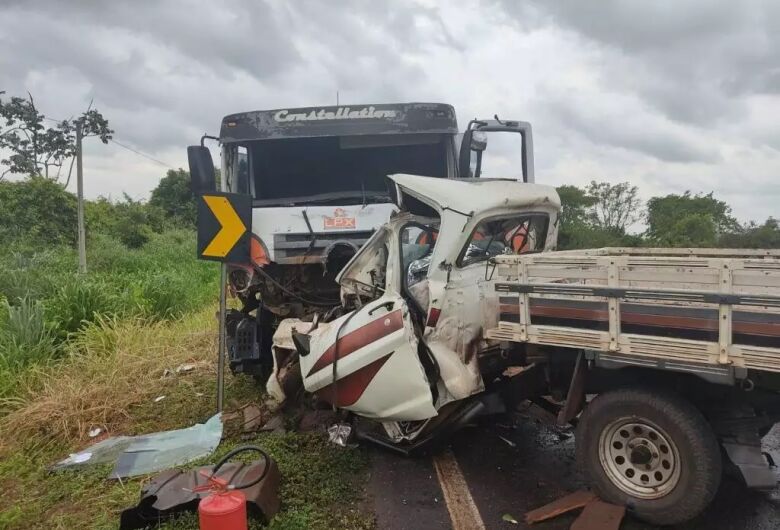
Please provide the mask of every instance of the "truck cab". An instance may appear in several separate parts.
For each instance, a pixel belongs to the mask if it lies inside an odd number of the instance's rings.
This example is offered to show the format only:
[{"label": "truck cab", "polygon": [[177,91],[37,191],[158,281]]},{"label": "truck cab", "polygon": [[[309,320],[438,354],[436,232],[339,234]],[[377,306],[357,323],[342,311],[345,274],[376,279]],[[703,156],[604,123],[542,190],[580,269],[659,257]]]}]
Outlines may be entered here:
[{"label": "truck cab", "polygon": [[[338,275],[344,314],[330,321],[326,315],[317,325],[296,319],[283,322],[274,339],[277,370],[269,382],[269,395],[284,399],[278,375],[289,362],[299,363],[305,389],[338,406],[366,418],[381,419],[389,437],[396,442],[417,439],[431,421],[449,406],[461,407],[467,398],[485,391],[488,359],[499,351],[483,339],[485,329],[497,325],[497,310],[489,306],[490,258],[500,255],[540,252],[555,249],[560,202],[554,187],[522,183],[509,179],[462,179],[452,182],[411,175],[393,175],[394,196],[401,213],[380,228]],[[306,345],[302,356],[289,355],[294,331]]]}]

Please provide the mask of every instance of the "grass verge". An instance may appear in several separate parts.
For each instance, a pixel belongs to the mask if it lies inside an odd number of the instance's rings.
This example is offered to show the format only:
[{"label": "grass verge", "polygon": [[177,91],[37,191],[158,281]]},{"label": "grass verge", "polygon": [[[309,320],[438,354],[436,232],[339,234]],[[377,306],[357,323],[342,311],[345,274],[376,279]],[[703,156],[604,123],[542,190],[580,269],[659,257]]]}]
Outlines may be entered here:
[{"label": "grass verge", "polygon": [[[141,319],[100,319],[78,332],[70,341],[63,361],[29,373],[18,396],[2,403],[8,413],[0,419],[0,428],[5,434],[0,442],[0,479],[6,488],[0,499],[0,529],[100,529],[117,528],[119,511],[138,502],[143,478],[121,482],[104,480],[111,468],[104,466],[84,471],[46,472],[51,463],[89,444],[87,433],[91,427],[100,426],[113,435],[143,433],[182,427],[206,420],[213,412],[215,390],[213,310],[204,310],[174,321],[150,323]],[[342,449],[329,444],[322,433],[263,433],[246,440],[228,430],[216,453],[207,461],[213,461],[236,445],[253,442],[262,446],[277,460],[282,474],[282,509],[269,526],[274,529],[372,528],[374,519],[360,508],[368,458],[361,449]],[[226,401],[238,404],[259,400],[259,390],[251,379],[227,377]],[[197,517],[187,516],[161,527],[167,529],[197,529]],[[184,363],[195,364],[194,371],[176,375],[175,368]],[[154,397],[167,396],[157,403]]]}]

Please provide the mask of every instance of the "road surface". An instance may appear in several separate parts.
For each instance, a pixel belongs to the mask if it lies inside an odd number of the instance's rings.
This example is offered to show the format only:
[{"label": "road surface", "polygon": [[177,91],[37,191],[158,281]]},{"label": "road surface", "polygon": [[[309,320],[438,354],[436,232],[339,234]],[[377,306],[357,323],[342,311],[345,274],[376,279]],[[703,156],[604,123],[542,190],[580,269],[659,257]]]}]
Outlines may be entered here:
[{"label": "road surface", "polygon": [[[574,457],[574,438],[570,433],[540,421],[533,413],[527,411],[500,422],[489,422],[464,429],[453,437],[449,449],[432,456],[403,457],[378,448],[371,448],[372,471],[369,492],[380,529],[396,530],[413,529],[439,530],[453,529],[451,511],[459,522],[457,529],[527,529],[523,522],[524,513],[584,486],[582,477],[576,469]],[[681,530],[742,529],[761,530],[780,529],[780,487],[768,493],[747,490],[736,479],[726,476],[710,509],[695,521],[676,527]],[[566,515],[534,526],[534,530],[568,530],[576,515]],[[780,424],[764,439],[764,448],[780,464]],[[626,530],[649,530],[657,528],[627,517],[620,528]],[[515,525],[502,519],[507,514],[519,522]]]}]

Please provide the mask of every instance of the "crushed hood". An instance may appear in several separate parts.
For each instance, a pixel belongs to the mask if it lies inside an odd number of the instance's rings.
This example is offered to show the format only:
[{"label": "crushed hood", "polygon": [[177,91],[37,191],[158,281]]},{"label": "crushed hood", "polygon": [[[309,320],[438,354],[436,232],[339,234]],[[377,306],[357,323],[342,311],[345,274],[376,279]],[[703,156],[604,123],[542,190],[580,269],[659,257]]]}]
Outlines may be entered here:
[{"label": "crushed hood", "polygon": [[537,205],[543,205],[556,209],[560,209],[560,199],[554,187],[544,185],[525,183],[508,179],[447,179],[404,174],[397,174],[388,176],[396,185],[398,189],[395,200],[398,207],[415,214],[421,214],[415,211],[413,204],[405,204],[404,197],[410,196],[441,212],[445,209],[455,210],[464,214],[471,214],[492,209],[521,208]]}]

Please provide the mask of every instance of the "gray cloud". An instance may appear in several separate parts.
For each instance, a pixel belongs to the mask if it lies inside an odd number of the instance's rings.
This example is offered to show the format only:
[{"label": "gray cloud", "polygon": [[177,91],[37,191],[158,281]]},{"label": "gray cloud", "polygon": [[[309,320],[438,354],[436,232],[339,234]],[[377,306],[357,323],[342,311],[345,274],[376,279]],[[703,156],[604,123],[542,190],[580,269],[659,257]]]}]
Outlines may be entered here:
[{"label": "gray cloud", "polygon": [[725,120],[731,120],[745,110],[741,96],[759,92],[779,94],[777,80],[780,70],[780,5],[773,0],[748,0],[741,2],[714,2],[707,0],[688,0],[684,2],[630,2],[623,0],[607,0],[596,4],[574,0],[516,2],[504,0],[499,3],[521,26],[556,26],[579,35],[587,43],[599,46],[609,58],[603,72],[605,79],[610,85],[642,96],[646,103],[671,119],[702,125],[716,125]]},{"label": "gray cloud", "polygon": [[[92,98],[114,127],[119,140],[175,166],[186,165],[185,147],[205,132],[215,133],[223,115],[245,110],[335,103],[336,90],[345,103],[438,100],[455,104],[463,126],[469,118],[499,116],[531,120],[535,127],[538,177],[542,182],[583,184],[591,179],[634,180],[646,193],[713,190],[734,203],[737,214],[745,218],[778,215],[780,156],[776,118],[780,109],[780,1],[760,0],[727,3],[696,0],[673,2],[498,0],[344,0],[339,2],[266,0],[142,0],[102,2],[95,0],[0,0],[0,89],[14,95],[31,91],[50,117],[63,118],[82,111]],[[165,168],[111,144],[86,146],[89,192],[146,196]]]}]

